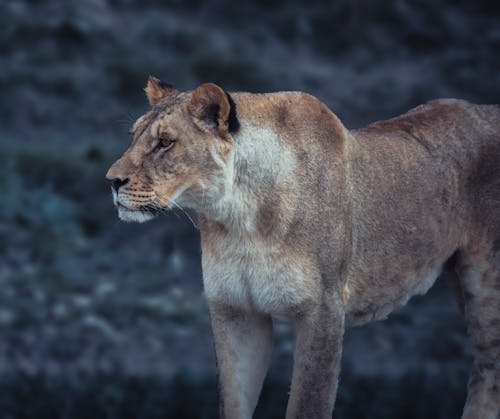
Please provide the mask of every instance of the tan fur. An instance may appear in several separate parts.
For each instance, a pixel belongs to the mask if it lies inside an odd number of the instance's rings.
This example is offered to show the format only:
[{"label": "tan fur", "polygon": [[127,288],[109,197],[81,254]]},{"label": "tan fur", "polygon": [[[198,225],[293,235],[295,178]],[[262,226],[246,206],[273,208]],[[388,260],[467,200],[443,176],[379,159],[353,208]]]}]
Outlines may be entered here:
[{"label": "tan fur", "polygon": [[[175,206],[193,209],[198,215],[201,234],[204,285],[211,315],[220,378],[221,416],[227,418],[250,418],[256,405],[270,355],[273,316],[290,320],[296,327],[295,360],[287,418],[331,418],[335,398],[344,327],[384,317],[415,294],[426,292],[443,269],[453,270],[474,346],[475,362],[463,419],[497,419],[500,407],[500,111],[498,107],[473,105],[459,100],[439,100],[418,107],[401,116],[350,132],[324,104],[308,94],[291,92],[268,94],[228,93],[213,84],[202,85],[192,92],[180,93],[150,80],[146,89],[153,109],[136,122],[132,144],[106,175],[124,184],[113,195],[121,217],[128,221],[144,221],[154,216],[156,211]],[[169,150],[158,148],[159,139],[166,136],[175,142]]]}]

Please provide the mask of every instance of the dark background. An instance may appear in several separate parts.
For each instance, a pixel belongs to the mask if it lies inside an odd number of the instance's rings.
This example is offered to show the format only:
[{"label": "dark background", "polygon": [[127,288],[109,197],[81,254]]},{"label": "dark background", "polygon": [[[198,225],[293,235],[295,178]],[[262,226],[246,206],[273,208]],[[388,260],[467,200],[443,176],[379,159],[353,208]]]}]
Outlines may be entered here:
[{"label": "dark background", "polygon": [[[118,221],[103,174],[130,142],[127,132],[135,118],[148,109],[142,89],[151,73],[185,91],[209,80],[227,89],[252,91],[305,90],[324,100],[350,129],[381,118],[392,117],[420,103],[439,97],[456,97],[484,103],[500,103],[500,2],[491,0],[343,0],[333,1],[141,0],[24,1],[0,0],[0,418],[175,418],[216,418],[215,366],[206,307],[202,295],[198,232],[182,213],[173,213],[145,225],[130,225]],[[415,298],[386,321],[350,330],[345,339],[343,366],[335,418],[459,418],[465,398],[470,359],[464,324],[444,278],[426,296]],[[256,418],[283,417],[291,370],[291,331],[287,324],[277,323],[273,361]]]}]

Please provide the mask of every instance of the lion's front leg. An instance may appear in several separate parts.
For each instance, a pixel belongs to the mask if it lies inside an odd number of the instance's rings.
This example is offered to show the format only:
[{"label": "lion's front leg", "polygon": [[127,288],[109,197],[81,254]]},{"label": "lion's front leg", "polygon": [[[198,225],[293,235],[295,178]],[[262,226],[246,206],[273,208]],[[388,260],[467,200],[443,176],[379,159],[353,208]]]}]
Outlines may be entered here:
[{"label": "lion's front leg", "polygon": [[299,318],[295,321],[296,336],[292,385],[287,410],[287,419],[310,418],[321,419],[325,418],[331,419],[336,395],[338,378],[340,369],[341,349],[344,330],[344,314],[341,302],[338,298],[331,301],[323,302],[321,306]]},{"label": "lion's front leg", "polygon": [[272,350],[272,318],[256,313],[243,312],[230,307],[209,302],[219,377],[220,417],[226,419],[250,419],[256,406],[264,379]]}]

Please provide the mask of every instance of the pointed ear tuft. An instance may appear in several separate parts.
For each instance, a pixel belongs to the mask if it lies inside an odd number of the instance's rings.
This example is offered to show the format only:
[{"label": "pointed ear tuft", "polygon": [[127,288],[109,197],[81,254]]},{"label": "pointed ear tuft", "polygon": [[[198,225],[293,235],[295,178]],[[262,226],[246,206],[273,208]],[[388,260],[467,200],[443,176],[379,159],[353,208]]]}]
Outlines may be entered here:
[{"label": "pointed ear tuft", "polygon": [[158,102],[167,97],[177,93],[177,91],[172,85],[165,83],[159,79],[153,76],[149,76],[145,90],[149,102],[151,106],[155,106]]},{"label": "pointed ear tuft", "polygon": [[201,129],[214,131],[219,134],[222,138],[227,138],[229,131],[229,123],[231,108],[230,97],[222,88],[212,83],[207,83],[200,86],[193,91],[188,105],[188,109],[197,124]]}]

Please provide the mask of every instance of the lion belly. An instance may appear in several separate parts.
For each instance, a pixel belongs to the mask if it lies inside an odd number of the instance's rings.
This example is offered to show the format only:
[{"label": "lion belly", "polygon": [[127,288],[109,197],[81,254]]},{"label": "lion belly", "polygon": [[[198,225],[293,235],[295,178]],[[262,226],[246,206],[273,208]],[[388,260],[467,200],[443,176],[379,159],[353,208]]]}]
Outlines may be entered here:
[{"label": "lion belly", "polygon": [[441,264],[439,267],[433,268],[428,270],[424,273],[407,273],[401,276],[398,287],[393,285],[386,287],[381,284],[371,287],[365,287],[355,290],[346,285],[344,289],[344,297],[346,301],[346,322],[348,326],[360,325],[375,320],[383,320],[393,311],[400,306],[404,305],[412,296],[425,294],[432,286],[441,273],[443,268]]}]

